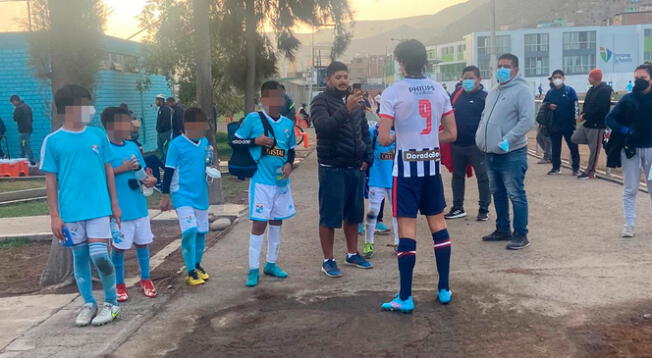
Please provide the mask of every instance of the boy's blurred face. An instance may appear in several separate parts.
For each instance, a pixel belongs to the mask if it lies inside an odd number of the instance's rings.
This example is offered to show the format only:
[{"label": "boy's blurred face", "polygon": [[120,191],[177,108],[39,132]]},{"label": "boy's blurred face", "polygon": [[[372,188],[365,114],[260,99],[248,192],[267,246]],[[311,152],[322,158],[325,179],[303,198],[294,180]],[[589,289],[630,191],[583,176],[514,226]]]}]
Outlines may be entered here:
[{"label": "boy's blurred face", "polygon": [[282,89],[274,89],[272,90],[267,90],[263,91],[261,99],[261,103],[267,113],[271,116],[275,116],[279,114],[281,109],[285,103],[284,92]]},{"label": "boy's blurred face", "polygon": [[65,106],[65,117],[67,121],[70,121],[77,126],[85,126],[89,124],[92,120],[96,112],[95,108],[92,104],[90,99],[86,98],[81,98],[77,104],[70,106]]},{"label": "boy's blurred face", "polygon": [[115,117],[113,122],[107,123],[107,128],[105,128],[114,139],[119,140],[124,140],[131,139],[131,134],[133,130],[133,126],[131,122],[130,116],[123,114],[117,114]]},{"label": "boy's blurred face", "polygon": [[208,123],[204,121],[202,122],[184,122],[184,127],[185,133],[188,138],[194,139],[198,139],[206,136],[208,129]]}]

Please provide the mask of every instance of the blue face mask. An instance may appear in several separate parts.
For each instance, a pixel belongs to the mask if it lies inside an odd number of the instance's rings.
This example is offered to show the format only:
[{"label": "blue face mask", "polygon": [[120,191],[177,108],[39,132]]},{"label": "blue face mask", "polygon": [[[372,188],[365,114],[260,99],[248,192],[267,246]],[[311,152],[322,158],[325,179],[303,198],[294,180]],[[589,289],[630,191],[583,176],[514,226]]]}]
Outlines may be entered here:
[{"label": "blue face mask", "polygon": [[501,67],[497,69],[496,73],[496,77],[499,82],[503,83],[508,82],[511,78],[511,69],[502,67]]},{"label": "blue face mask", "polygon": [[467,92],[470,92],[474,90],[475,89],[476,81],[471,79],[465,79],[462,81],[462,85],[463,89]]}]

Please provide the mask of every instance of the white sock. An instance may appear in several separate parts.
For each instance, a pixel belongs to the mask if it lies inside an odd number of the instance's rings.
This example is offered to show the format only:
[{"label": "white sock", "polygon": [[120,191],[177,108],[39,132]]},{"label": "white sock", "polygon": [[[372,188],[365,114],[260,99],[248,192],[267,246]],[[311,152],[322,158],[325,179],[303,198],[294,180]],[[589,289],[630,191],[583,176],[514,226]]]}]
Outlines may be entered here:
[{"label": "white sock", "polygon": [[269,225],[267,234],[268,242],[267,254],[266,261],[270,263],[276,263],[278,257],[281,237],[281,226]]},{"label": "white sock", "polygon": [[259,265],[260,255],[263,243],[264,235],[258,235],[250,234],[249,245],[249,270],[255,269],[259,269]]},{"label": "white sock", "polygon": [[380,210],[381,202],[375,203],[377,202],[369,202],[368,212],[366,217],[365,234],[365,243],[369,243],[373,244],[375,240],[375,231],[377,223],[377,218],[379,214]]},{"label": "white sock", "polygon": [[398,246],[399,240],[399,232],[397,219],[396,217],[392,217],[392,222],[394,237],[394,245],[397,246]]},{"label": "white sock", "polygon": [[347,253],[347,258],[351,258],[353,256],[357,254],[357,252],[353,253]]}]

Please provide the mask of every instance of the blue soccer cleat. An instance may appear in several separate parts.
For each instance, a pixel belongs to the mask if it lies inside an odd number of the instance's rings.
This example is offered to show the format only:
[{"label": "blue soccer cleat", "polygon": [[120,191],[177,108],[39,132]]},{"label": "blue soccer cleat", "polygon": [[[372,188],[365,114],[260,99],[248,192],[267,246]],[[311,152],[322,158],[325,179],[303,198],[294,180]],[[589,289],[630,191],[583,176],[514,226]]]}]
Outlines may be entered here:
[{"label": "blue soccer cleat", "polygon": [[357,253],[350,257],[346,256],[345,263],[348,265],[354,266],[358,268],[365,269],[369,269],[373,268],[373,265],[362,257],[359,253]]},{"label": "blue soccer cleat", "polygon": [[412,313],[415,307],[412,296],[409,297],[405,300],[401,300],[398,293],[393,300],[389,302],[383,303],[380,308],[385,311],[391,311],[403,313]]},{"label": "blue soccer cleat", "polygon": [[342,274],[338,267],[334,259],[329,259],[323,263],[321,270],[326,276],[333,278],[338,278],[342,276]]},{"label": "blue soccer cleat", "polygon": [[446,305],[450,303],[452,298],[452,291],[445,289],[440,289],[438,295],[438,299],[441,304]]},{"label": "blue soccer cleat", "polygon": [[259,269],[250,269],[248,273],[246,284],[247,287],[254,287],[258,285],[259,279]]}]

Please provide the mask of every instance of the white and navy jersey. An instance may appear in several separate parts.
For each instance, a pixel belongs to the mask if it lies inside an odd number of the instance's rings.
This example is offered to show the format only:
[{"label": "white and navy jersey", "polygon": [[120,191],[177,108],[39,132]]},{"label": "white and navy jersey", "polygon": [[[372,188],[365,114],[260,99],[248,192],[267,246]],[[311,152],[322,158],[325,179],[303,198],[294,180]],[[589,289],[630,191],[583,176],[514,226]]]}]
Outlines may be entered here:
[{"label": "white and navy jersey", "polygon": [[380,117],[394,119],[394,127],[396,134],[396,153],[393,171],[393,177],[418,177],[433,176],[439,174],[439,163],[440,159],[439,144],[439,129],[442,117],[453,111],[449,97],[443,87],[438,83],[426,78],[407,78],[393,84],[383,92],[381,103]]}]

